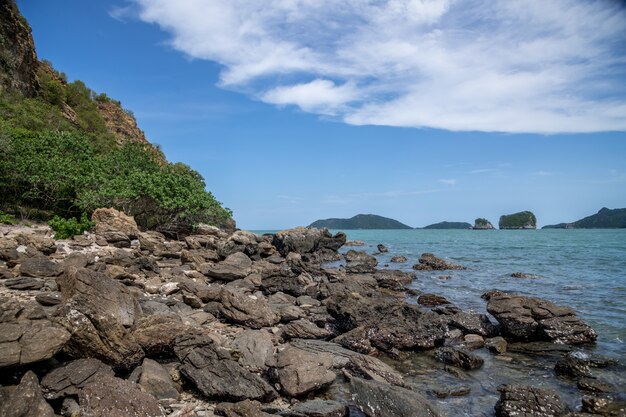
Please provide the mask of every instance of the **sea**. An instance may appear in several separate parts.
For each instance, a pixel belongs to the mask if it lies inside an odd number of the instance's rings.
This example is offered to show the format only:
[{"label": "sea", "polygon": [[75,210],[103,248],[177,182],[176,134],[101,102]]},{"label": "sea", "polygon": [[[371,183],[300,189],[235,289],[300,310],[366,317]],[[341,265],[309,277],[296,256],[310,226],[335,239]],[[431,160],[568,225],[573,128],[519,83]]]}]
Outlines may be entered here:
[{"label": "sea", "polygon": [[[416,229],[412,230],[345,230],[348,240],[364,241],[364,246],[351,247],[345,246],[339,251],[363,250],[376,256],[379,268],[398,269],[416,273],[412,286],[417,292],[440,294],[461,308],[486,313],[486,302],[480,295],[493,289],[547,299],[558,305],[571,306],[598,334],[597,344],[582,348],[586,353],[616,359],[620,364],[611,371],[602,371],[601,379],[613,384],[623,396],[626,391],[626,294],[626,229],[556,229],[534,230],[436,230]],[[512,362],[494,360],[489,354],[479,353],[486,361],[483,370],[469,375],[469,379],[463,382],[473,390],[471,396],[437,400],[448,415],[493,415],[493,405],[498,397],[497,386],[503,383],[524,383],[556,388],[572,408],[580,408],[580,393],[571,382],[555,376],[553,369],[555,358],[538,360],[531,355],[511,354]],[[431,359],[418,355],[407,363],[394,364],[406,370],[410,368],[416,376],[413,383],[426,389],[434,383],[448,385],[452,382],[445,378],[425,377],[431,367],[436,366]],[[448,261],[465,266],[467,270],[441,271],[413,271],[412,267],[426,251]],[[400,254],[409,260],[405,263],[391,263],[390,258]],[[514,278],[510,274],[521,271],[533,278]],[[384,244],[388,249],[388,253],[378,253],[377,244]],[[416,302],[409,296],[408,302]]]}]

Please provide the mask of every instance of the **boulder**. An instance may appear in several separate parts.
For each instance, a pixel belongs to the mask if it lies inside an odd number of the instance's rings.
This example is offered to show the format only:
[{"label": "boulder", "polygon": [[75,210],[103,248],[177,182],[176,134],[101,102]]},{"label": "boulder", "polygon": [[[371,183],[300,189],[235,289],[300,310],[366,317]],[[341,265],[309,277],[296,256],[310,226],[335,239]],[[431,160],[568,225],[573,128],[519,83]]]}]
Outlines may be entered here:
[{"label": "boulder", "polygon": [[[44,318],[44,312],[29,314],[29,307],[6,298],[0,298],[0,368],[19,365],[25,365],[51,358],[62,349],[70,338],[70,333],[64,328]],[[40,309],[42,308],[34,304]]]},{"label": "boulder", "polygon": [[28,290],[38,290],[42,288],[45,284],[45,280],[39,278],[23,277],[17,277],[4,280],[3,284],[8,288],[14,290],[21,290],[19,291]]},{"label": "boulder", "polygon": [[419,270],[427,270],[425,271],[434,270],[462,270],[467,269],[463,266],[447,262],[443,259],[435,257],[432,253],[423,253],[419,259],[419,263],[414,265],[412,269]]},{"label": "boulder", "polygon": [[557,394],[554,390],[520,385],[505,385],[498,388],[500,392],[500,398],[495,406],[496,417],[514,417],[525,416],[548,417],[557,417],[564,416],[570,411],[567,406]]},{"label": "boulder", "polygon": [[158,403],[155,397],[142,391],[137,384],[122,379],[106,375],[95,380],[84,387],[78,394],[81,416],[90,417],[164,417],[165,413]]},{"label": "boulder", "polygon": [[50,400],[70,396],[77,396],[81,389],[104,376],[115,376],[112,368],[96,359],[88,358],[76,360],[65,364],[51,371],[44,376],[41,383],[45,393],[45,397]]},{"label": "boulder", "polygon": [[59,311],[59,320],[71,333],[71,338],[64,349],[71,357],[95,357],[119,370],[128,370],[137,366],[144,356],[144,352],[127,329],[132,326],[142,313],[140,305],[127,287],[101,273],[87,269],[70,267],[57,281],[60,285],[64,303]]},{"label": "boulder", "polygon": [[417,300],[418,304],[426,306],[436,306],[446,304],[451,304],[445,297],[439,295],[427,293],[419,296]]},{"label": "boulder", "polygon": [[261,404],[256,401],[245,400],[237,403],[221,403],[216,406],[215,411],[216,415],[228,417],[271,417],[271,415],[262,411]]},{"label": "boulder", "polygon": [[345,267],[348,273],[372,273],[376,271],[376,267],[378,263],[375,257],[372,256],[363,251],[349,250],[344,256],[346,263]]},{"label": "boulder", "polygon": [[138,343],[148,356],[154,357],[163,356],[172,356],[174,353],[174,347],[176,339],[183,334],[188,331],[189,327],[182,322],[180,316],[170,313],[161,313],[148,316],[140,319],[135,326],[132,332],[134,340]]},{"label": "boulder", "polygon": [[244,278],[250,273],[250,269],[252,265],[252,262],[248,256],[241,252],[237,252],[230,255],[222,262],[215,264],[208,264],[206,268],[203,272],[208,276],[224,281],[232,281]]},{"label": "boulder", "polygon": [[144,391],[152,395],[158,399],[174,399],[178,398],[178,392],[175,387],[169,372],[161,365],[157,362],[151,359],[145,358],[141,366],[141,375],[139,379],[139,384]]},{"label": "boulder", "polygon": [[626,400],[624,400],[623,396],[602,394],[604,395],[585,395],[582,399],[582,407],[581,412],[588,413],[594,416],[623,417],[626,413]]},{"label": "boulder", "polygon": [[408,260],[406,257],[401,255],[396,255],[398,256],[393,256],[390,260],[390,262],[395,263],[404,263],[408,261]]},{"label": "boulder", "polygon": [[139,237],[140,232],[136,223],[133,217],[129,216],[124,213],[112,208],[100,208],[95,210],[92,215],[92,219],[95,223],[95,230],[97,235],[105,235],[112,232],[118,232],[130,239],[135,239]]},{"label": "boulder", "polygon": [[441,347],[436,350],[435,354],[435,358],[439,361],[446,364],[469,370],[480,368],[484,364],[484,360],[480,357],[464,349],[453,347]]},{"label": "boulder", "polygon": [[180,372],[194,384],[203,395],[213,399],[228,399],[238,401],[247,399],[265,401],[270,401],[277,397],[276,393],[268,383],[256,374],[247,370],[231,357],[229,353],[219,348],[209,337],[192,333],[184,335],[178,338],[175,350],[177,356],[181,363]]},{"label": "boulder", "polygon": [[271,335],[266,330],[246,330],[236,335],[230,346],[239,356],[238,362],[245,368],[253,372],[265,372],[269,367],[274,365],[274,348]]},{"label": "boulder", "polygon": [[285,413],[287,417],[344,417],[348,415],[348,410],[346,406],[336,401],[330,400],[315,399],[297,404]]},{"label": "boulder", "polygon": [[289,253],[294,252],[302,254],[325,250],[336,252],[346,241],[346,235],[343,233],[337,233],[334,237],[329,233],[327,229],[319,229],[313,228],[297,227],[297,228],[280,231],[274,235],[272,243],[284,257]]},{"label": "boulder", "polygon": [[519,296],[496,292],[493,296],[486,295],[488,302],[487,309],[500,323],[503,335],[513,340],[529,341],[538,340],[548,340],[556,343],[577,344],[592,342],[597,338],[596,332],[582,320],[576,316],[575,311],[571,308],[558,306],[549,301],[538,298]]},{"label": "boulder", "polygon": [[386,253],[388,252],[388,248],[383,244],[378,244],[377,247],[378,252],[381,253]]},{"label": "boulder", "polygon": [[505,353],[507,350],[507,343],[505,339],[500,336],[495,336],[497,337],[487,339],[485,342],[485,345],[491,352],[499,354]]},{"label": "boulder", "polygon": [[414,274],[408,273],[402,271],[396,270],[383,269],[381,270],[377,270],[374,274],[374,278],[377,282],[378,286],[382,288],[387,288],[396,291],[403,291],[407,285],[411,284],[414,278]]},{"label": "boulder", "polygon": [[60,265],[43,256],[36,256],[38,257],[27,258],[22,261],[20,265],[20,273],[22,276],[39,278],[54,277],[58,276],[62,271]]},{"label": "boulder", "polygon": [[47,403],[42,394],[40,385],[36,376],[32,371],[27,371],[21,379],[19,386],[0,388],[0,415],[4,417],[55,417],[55,413],[51,406]]},{"label": "boulder", "polygon": [[277,354],[276,371],[276,376],[282,388],[283,393],[292,397],[299,397],[314,391],[320,390],[329,386],[335,381],[336,375],[332,370],[333,366],[333,360],[332,356],[326,353],[315,353],[309,352],[291,345],[288,345]]},{"label": "boulder", "polygon": [[352,399],[359,409],[369,417],[440,417],[441,415],[433,405],[428,402],[428,400],[418,393],[407,389],[375,381],[370,381],[354,377],[350,381],[350,390],[352,393]]},{"label": "boulder", "polygon": [[325,328],[318,327],[317,325],[306,319],[301,319],[294,321],[292,321],[283,328],[283,336],[290,339],[324,339],[332,336],[332,332]]},{"label": "boulder", "polygon": [[247,326],[254,329],[259,329],[263,327],[270,327],[279,322],[279,319],[270,306],[264,297],[253,295],[248,295],[244,293],[225,288],[220,292],[219,301],[219,314],[229,321]]}]

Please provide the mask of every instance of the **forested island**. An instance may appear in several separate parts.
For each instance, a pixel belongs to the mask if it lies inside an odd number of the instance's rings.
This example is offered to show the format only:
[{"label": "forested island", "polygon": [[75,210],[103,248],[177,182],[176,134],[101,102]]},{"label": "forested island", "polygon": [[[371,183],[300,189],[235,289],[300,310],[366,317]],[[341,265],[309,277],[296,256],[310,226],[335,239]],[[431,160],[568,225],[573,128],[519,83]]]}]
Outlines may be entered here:
[{"label": "forested island", "polygon": [[358,214],[349,219],[333,218],[318,220],[310,224],[309,227],[347,230],[360,229],[411,229],[413,228],[396,220],[372,214]]},{"label": "forested island", "polygon": [[626,228],[626,208],[614,209],[609,209],[604,207],[597,212],[597,213],[574,222],[570,223],[561,223],[553,225],[547,225],[541,228],[543,229],[583,229],[606,228]]}]

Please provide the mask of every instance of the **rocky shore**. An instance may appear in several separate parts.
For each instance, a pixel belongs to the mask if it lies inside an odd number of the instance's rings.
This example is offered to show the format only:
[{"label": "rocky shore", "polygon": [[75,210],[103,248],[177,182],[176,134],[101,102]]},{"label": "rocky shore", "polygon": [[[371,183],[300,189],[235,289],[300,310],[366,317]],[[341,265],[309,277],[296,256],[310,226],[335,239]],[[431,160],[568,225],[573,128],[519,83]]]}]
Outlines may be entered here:
[{"label": "rocky shore", "polygon": [[[594,342],[597,333],[570,308],[546,300],[495,291],[485,292],[486,312],[464,311],[438,294],[418,294],[406,287],[417,278],[412,273],[380,268],[375,256],[359,250],[339,251],[346,242],[345,234],[330,235],[326,229],[298,228],[261,236],[243,231],[227,231],[205,226],[181,240],[169,240],[159,233],[139,231],[133,219],[113,210],[100,208],[94,215],[96,231],[68,240],[54,240],[48,227],[0,226],[0,416],[78,416],[271,417],[330,417],[353,416],[388,417],[452,416],[441,399],[453,398],[469,402],[474,394],[465,382],[490,377],[485,358],[508,362],[516,350],[532,355],[555,354],[554,372],[568,389],[580,391],[581,402],[574,406],[563,399],[561,391],[537,385],[503,384],[487,415],[508,416],[624,416],[625,401],[616,388],[598,376],[598,370],[618,366],[609,358],[596,357],[580,349]],[[413,269],[419,271],[463,268],[425,253]],[[425,360],[427,370],[418,375],[406,363]],[[340,267],[327,267],[330,261],[341,261]]]}]

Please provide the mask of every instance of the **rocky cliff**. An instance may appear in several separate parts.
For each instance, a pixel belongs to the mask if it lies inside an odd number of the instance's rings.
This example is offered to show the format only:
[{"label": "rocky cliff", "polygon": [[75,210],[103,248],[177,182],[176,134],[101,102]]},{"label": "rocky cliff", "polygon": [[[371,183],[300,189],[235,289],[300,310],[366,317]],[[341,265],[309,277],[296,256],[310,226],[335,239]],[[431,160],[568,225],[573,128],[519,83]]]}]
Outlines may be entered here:
[{"label": "rocky cliff", "polygon": [[9,91],[16,91],[27,97],[35,97],[38,87],[36,76],[38,61],[35,49],[30,26],[20,13],[13,0],[0,0],[0,92]]},{"label": "rocky cliff", "polygon": [[499,220],[499,229],[536,229],[537,222],[536,217],[531,211],[527,211],[520,212],[508,215],[502,215]]},{"label": "rocky cliff", "polygon": [[477,218],[472,229],[477,230],[491,230],[495,229],[491,223],[487,219],[481,218]]}]

